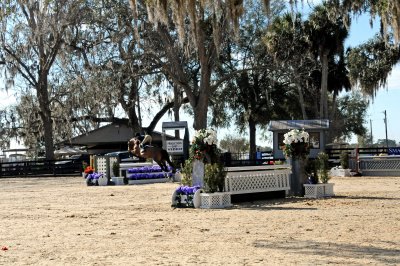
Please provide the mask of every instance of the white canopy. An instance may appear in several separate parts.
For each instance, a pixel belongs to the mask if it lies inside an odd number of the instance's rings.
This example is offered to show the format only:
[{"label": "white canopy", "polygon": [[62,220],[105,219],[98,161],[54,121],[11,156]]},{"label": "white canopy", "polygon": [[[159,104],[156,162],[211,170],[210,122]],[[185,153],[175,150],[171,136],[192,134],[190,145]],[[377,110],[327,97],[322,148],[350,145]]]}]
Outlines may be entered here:
[{"label": "white canopy", "polygon": [[83,151],[73,147],[66,146],[61,148],[60,149],[55,151],[54,154],[57,156],[71,155],[82,154],[87,154],[87,152],[85,151]]}]

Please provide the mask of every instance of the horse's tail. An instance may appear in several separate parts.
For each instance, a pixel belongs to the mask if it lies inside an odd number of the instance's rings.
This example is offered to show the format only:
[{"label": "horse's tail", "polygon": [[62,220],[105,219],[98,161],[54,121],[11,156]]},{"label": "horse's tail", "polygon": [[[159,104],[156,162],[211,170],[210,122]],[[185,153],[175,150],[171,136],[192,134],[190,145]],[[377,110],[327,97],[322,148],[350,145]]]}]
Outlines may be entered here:
[{"label": "horse's tail", "polygon": [[161,151],[162,157],[169,165],[172,169],[173,174],[174,173],[176,172],[176,168],[170,159],[170,157],[168,153],[165,149],[162,149]]}]

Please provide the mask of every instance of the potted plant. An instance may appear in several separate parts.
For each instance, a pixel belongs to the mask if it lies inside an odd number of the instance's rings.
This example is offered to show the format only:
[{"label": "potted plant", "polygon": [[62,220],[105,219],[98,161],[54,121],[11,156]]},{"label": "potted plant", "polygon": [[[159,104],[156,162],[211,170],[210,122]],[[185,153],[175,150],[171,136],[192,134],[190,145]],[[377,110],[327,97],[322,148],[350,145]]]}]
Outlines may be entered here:
[{"label": "potted plant", "polygon": [[305,168],[307,164],[308,157],[310,149],[309,140],[309,134],[303,129],[292,129],[284,135],[283,145],[282,149],[284,154],[286,158],[289,158],[291,162],[292,172],[290,180],[290,194],[296,196],[304,196],[303,185],[307,183],[307,177],[305,172]]},{"label": "potted plant", "polygon": [[198,194],[202,192],[201,188],[198,186],[184,186],[182,185],[177,188],[174,192],[172,196],[172,207],[179,207],[177,208],[188,207],[196,208],[200,207],[200,198]]},{"label": "potted plant", "polygon": [[206,164],[205,167],[205,175],[204,179],[205,183],[205,191],[210,193],[219,192],[223,192],[223,190],[226,174],[227,173],[222,163],[215,163],[213,164]]},{"label": "potted plant", "polygon": [[322,183],[304,184],[305,192],[304,196],[310,198],[316,198],[328,196],[334,196],[333,189],[333,183],[328,183],[330,178],[329,171],[329,160],[328,162],[329,156],[324,152],[320,152],[317,157],[314,163],[315,168],[314,175],[318,177],[314,178]]},{"label": "potted plant", "polygon": [[349,166],[349,155],[347,151],[342,151],[340,157],[340,164],[341,168],[337,169],[337,173],[336,171],[337,176],[345,177],[350,176],[351,176]]},{"label": "potted plant", "polygon": [[205,192],[200,194],[201,202],[200,208],[223,208],[231,206],[231,200],[230,193],[224,191],[224,186],[225,180],[227,173],[223,164],[219,163],[214,163],[210,164],[205,164],[205,175],[204,180],[205,184],[204,188]]},{"label": "potted plant", "polygon": [[113,175],[112,180],[113,181],[115,185],[124,185],[126,182],[124,177],[119,176],[120,168],[118,161],[114,161],[112,165],[112,171]]},{"label": "potted plant", "polygon": [[193,165],[192,180],[193,185],[204,187],[204,176],[205,172],[204,165],[208,163],[216,163],[219,159],[220,153],[217,147],[217,133],[212,129],[201,129],[196,131],[192,140],[189,154]]}]

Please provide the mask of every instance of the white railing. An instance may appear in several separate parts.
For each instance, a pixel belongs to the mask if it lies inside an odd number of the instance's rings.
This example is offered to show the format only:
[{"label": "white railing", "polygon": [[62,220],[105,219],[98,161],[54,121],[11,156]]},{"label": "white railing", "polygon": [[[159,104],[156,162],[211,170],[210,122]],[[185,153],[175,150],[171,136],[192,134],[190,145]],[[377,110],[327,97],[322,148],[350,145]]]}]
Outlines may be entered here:
[{"label": "white railing", "polygon": [[227,176],[225,180],[225,191],[229,192],[232,194],[239,194],[263,192],[287,190],[290,190],[290,182],[289,182],[291,171],[290,166],[286,165],[273,165],[269,166],[260,166],[238,167],[232,167],[228,168],[228,172]]},{"label": "white railing", "polygon": [[359,171],[364,175],[369,176],[400,176],[400,156],[364,156],[359,158],[359,162],[358,163],[359,167]]}]

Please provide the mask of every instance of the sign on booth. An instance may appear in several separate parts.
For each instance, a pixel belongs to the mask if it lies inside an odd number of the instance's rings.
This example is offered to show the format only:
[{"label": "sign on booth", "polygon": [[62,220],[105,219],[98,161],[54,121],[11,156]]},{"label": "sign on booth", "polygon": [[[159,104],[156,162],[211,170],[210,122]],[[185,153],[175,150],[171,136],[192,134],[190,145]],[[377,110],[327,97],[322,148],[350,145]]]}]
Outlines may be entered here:
[{"label": "sign on booth", "polygon": [[172,154],[176,153],[181,154],[183,153],[183,140],[168,140],[170,141],[166,141],[166,148],[167,152]]}]

